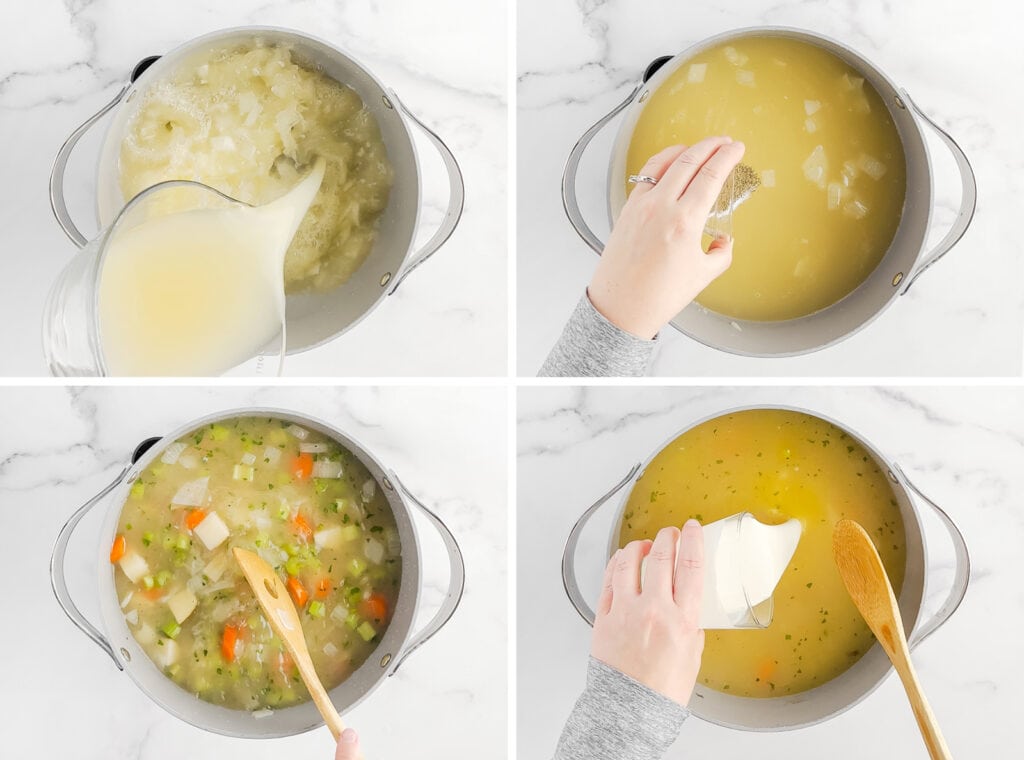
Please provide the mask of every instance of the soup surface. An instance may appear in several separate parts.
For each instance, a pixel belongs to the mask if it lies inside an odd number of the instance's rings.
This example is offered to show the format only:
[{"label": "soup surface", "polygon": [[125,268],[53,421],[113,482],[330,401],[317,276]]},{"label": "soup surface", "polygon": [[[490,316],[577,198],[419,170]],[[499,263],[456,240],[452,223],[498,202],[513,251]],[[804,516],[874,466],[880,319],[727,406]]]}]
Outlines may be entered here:
[{"label": "soup surface", "polygon": [[832,535],[835,524],[844,517],[858,521],[872,536],[898,595],[903,583],[906,558],[904,527],[895,496],[886,477],[869,453],[853,438],[830,423],[813,416],[785,410],[748,410],[718,417],[681,434],[655,457],[630,492],[619,534],[620,547],[636,539],[653,538],[662,526],[680,526],[691,517],[705,524],[746,510],[767,524],[779,524],[793,517],[802,523],[802,536],[791,563],[775,591],[773,621],[767,629],[707,631],[699,683],[727,694],[750,697],[774,697],[801,692],[827,682],[852,666],[874,644],[874,637],[848,595],[832,558]]},{"label": "soup surface", "polygon": [[185,61],[170,77],[151,87],[130,124],[121,147],[119,165],[121,190],[126,200],[158,182],[177,179],[199,181],[248,204],[263,204],[282,196],[310,169],[318,156],[327,161],[323,184],[284,258],[286,291],[328,291],[347,281],[369,255],[376,237],[378,223],[388,201],[393,175],[377,122],[354,90],[297,62],[289,48],[256,42],[246,47],[230,47]]},{"label": "soup surface", "polygon": [[130,631],[149,657],[172,681],[206,701],[246,711],[287,706],[310,698],[294,665],[266,620],[230,550],[236,546],[254,551],[278,571],[296,604],[315,669],[326,687],[332,689],[360,666],[376,646],[391,619],[401,579],[400,541],[389,505],[369,472],[351,453],[326,436],[275,418],[237,418],[202,427],[172,443],[134,482],[121,513],[111,554],[116,587]]},{"label": "soup surface", "polygon": [[887,252],[900,222],[906,189],[905,162],[900,136],[879,93],[850,66],[823,48],[785,37],[751,36],[710,47],[685,63],[652,93],[635,127],[627,157],[627,175],[637,173],[650,156],[671,144],[691,144],[708,135],[728,135],[747,146],[743,161],[760,173],[761,185],[734,213],[732,224],[736,242],[731,268],[703,291],[696,300],[708,309],[738,319],[769,321],[801,317],[826,308],[851,292],[869,276]]}]

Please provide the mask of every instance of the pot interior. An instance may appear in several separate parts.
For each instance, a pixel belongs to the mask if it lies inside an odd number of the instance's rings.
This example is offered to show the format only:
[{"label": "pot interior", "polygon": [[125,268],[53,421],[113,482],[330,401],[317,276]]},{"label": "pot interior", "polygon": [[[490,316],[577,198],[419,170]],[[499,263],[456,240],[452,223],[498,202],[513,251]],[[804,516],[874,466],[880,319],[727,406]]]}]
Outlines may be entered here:
[{"label": "pot interior", "polygon": [[[878,643],[874,641],[871,648],[848,669],[820,686],[791,695],[765,698],[742,697],[709,688],[698,682],[688,709],[696,715],[712,723],[743,730],[772,731],[793,729],[819,723],[848,709],[872,692],[891,673],[891,664]],[[785,410],[818,418],[833,425],[861,445],[888,480],[904,525],[906,544],[906,567],[899,602],[904,628],[909,634],[917,623],[924,591],[926,567],[925,562],[924,537],[916,510],[907,491],[895,476],[892,467],[884,457],[864,439],[838,422],[807,410],[778,406],[751,406],[724,411],[700,420],[675,434],[651,455],[642,466],[628,492],[624,493],[613,522],[606,558],[618,548],[618,530],[623,521],[629,496],[653,459],[682,434],[710,420],[749,410]]]},{"label": "pot interior", "polygon": [[859,72],[880,94],[889,111],[902,143],[906,164],[906,195],[899,225],[887,252],[872,273],[852,292],[827,308],[797,319],[774,321],[738,320],[709,310],[693,302],[672,320],[672,325],[690,337],[710,347],[742,355],[771,357],[797,355],[818,350],[835,343],[864,327],[892,302],[900,292],[900,285],[911,273],[926,242],[932,203],[932,174],[925,141],[917,120],[900,95],[899,89],[885,74],[860,54],[831,39],[802,30],[779,27],[762,27],[731,31],[697,43],[668,61],[641,87],[626,110],[614,143],[608,174],[609,217],[614,223],[625,202],[624,178],[627,152],[634,130],[650,94],[699,53],[723,42],[754,36],[777,36],[791,38],[818,46],[838,57]]},{"label": "pot interior", "polygon": [[215,422],[240,417],[270,417],[294,423],[332,438],[351,452],[369,471],[383,492],[395,518],[402,549],[402,576],[393,616],[378,645],[363,664],[329,693],[339,713],[344,713],[366,698],[390,673],[411,633],[419,600],[420,552],[414,525],[405,503],[393,486],[386,469],[356,441],[321,421],[291,412],[272,409],[249,409],[219,413],[196,421],[164,437],[150,448],[134,463],[123,482],[107,497],[106,514],[98,552],[100,605],[105,631],[125,670],[148,697],[173,715],[197,727],[220,734],[248,738],[270,738],[297,734],[323,725],[322,718],[311,701],[275,710],[264,717],[256,718],[248,711],[231,709],[202,700],[173,682],[150,659],[129,630],[119,603],[114,584],[114,569],[107,556],[131,482],[161,455],[166,446],[188,432]]},{"label": "pot interior", "polygon": [[401,269],[414,241],[420,206],[420,177],[417,157],[408,126],[393,97],[375,77],[352,58],[321,40],[290,30],[259,27],[246,27],[215,32],[191,41],[162,56],[135,81],[110,122],[99,159],[97,179],[97,209],[101,227],[109,224],[129,199],[124,198],[119,185],[119,154],[122,140],[148,89],[185,61],[223,47],[258,40],[290,47],[299,63],[322,72],[356,91],[377,121],[395,176],[387,207],[380,218],[374,248],[364,262],[346,283],[327,293],[289,294],[287,301],[288,346],[290,354],[320,345],[355,325],[387,294],[388,284]]}]

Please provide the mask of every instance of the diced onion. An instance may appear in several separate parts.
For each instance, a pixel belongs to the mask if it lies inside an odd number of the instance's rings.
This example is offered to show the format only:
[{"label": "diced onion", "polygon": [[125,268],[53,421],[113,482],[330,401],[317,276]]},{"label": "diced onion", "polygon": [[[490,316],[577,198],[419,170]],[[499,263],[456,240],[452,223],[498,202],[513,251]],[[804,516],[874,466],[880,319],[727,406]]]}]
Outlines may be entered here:
[{"label": "diced onion", "polygon": [[186,469],[194,469],[198,464],[198,460],[196,456],[192,454],[184,454],[179,458],[178,463],[180,466]]},{"label": "diced onion", "polygon": [[180,487],[171,500],[172,505],[200,507],[205,503],[209,477],[205,477],[186,482]]},{"label": "diced onion", "polygon": [[363,483],[361,491],[362,500],[364,503],[373,499],[376,493],[376,483],[373,479],[369,479]]},{"label": "diced onion", "polygon": [[827,159],[824,149],[822,145],[817,145],[810,155],[805,161],[802,166],[803,173],[806,178],[823,189],[826,185]]},{"label": "diced onion", "polygon": [[172,639],[163,639],[163,646],[156,647],[157,653],[155,658],[157,665],[163,668],[171,667],[177,659],[178,655],[178,644]]},{"label": "diced onion", "polygon": [[131,600],[133,596],[134,592],[130,590],[122,600],[121,599],[120,605],[121,609],[125,609]]},{"label": "diced onion", "polygon": [[843,206],[843,211],[846,215],[858,220],[864,218],[870,209],[860,200],[856,199],[848,203]]},{"label": "diced onion", "polygon": [[805,121],[805,129],[809,134],[817,131],[817,125],[816,121],[812,118],[807,118]]},{"label": "diced onion", "polygon": [[753,71],[739,69],[736,73],[736,80],[740,85],[752,88],[756,86],[755,79],[755,75]]},{"label": "diced onion", "polygon": [[246,452],[241,458],[241,464],[252,466],[256,463],[257,459],[256,455],[250,452]]},{"label": "diced onion", "polygon": [[730,63],[736,66],[742,66],[749,60],[748,56],[738,51],[733,46],[726,46],[723,51],[725,56]]},{"label": "diced onion", "polygon": [[850,76],[849,73],[845,73],[841,76],[840,80],[844,90],[851,91],[863,89],[864,80],[862,77]]},{"label": "diced onion", "polygon": [[309,432],[303,428],[293,424],[285,430],[297,439],[301,440],[305,440],[308,436]]},{"label": "diced onion", "polygon": [[273,711],[269,708],[265,708],[251,712],[252,717],[256,719],[263,719],[269,717],[273,715]]},{"label": "diced onion", "polygon": [[172,465],[177,463],[182,453],[188,448],[187,444],[180,442],[174,442],[167,447],[162,454],[160,460],[163,463]]},{"label": "diced onion", "polygon": [[330,617],[338,622],[344,623],[349,614],[349,610],[343,605],[339,604],[331,611]]},{"label": "diced onion", "polygon": [[804,100],[804,106],[806,115],[810,116],[817,112],[821,107],[821,102],[816,100]]},{"label": "diced onion", "polygon": [[776,174],[774,169],[761,171],[761,176],[762,186],[767,188],[770,187],[774,187],[776,183]]},{"label": "diced onion", "polygon": [[145,559],[140,555],[133,551],[129,551],[120,559],[118,564],[126,576],[134,583],[138,583],[149,571],[149,566]]},{"label": "diced onion", "polygon": [[128,624],[134,626],[138,625],[139,619],[139,614],[137,609],[133,609],[125,615],[125,619]]},{"label": "diced onion", "polygon": [[397,530],[392,527],[387,527],[384,532],[384,539],[388,553],[391,557],[397,557],[401,556],[401,542]]},{"label": "diced onion", "polygon": [[232,151],[236,150],[236,145],[232,137],[225,135],[221,135],[210,138],[210,145],[214,151]]},{"label": "diced onion", "polygon": [[303,453],[327,453],[330,449],[330,444],[324,442],[314,443],[304,443],[299,444],[299,451]]},{"label": "diced onion", "polygon": [[690,83],[700,83],[704,81],[707,67],[707,63],[694,63],[689,66],[687,81]]},{"label": "diced onion", "polygon": [[886,173],[887,169],[886,165],[874,157],[868,154],[861,154],[858,161],[859,166],[868,176],[877,181]]},{"label": "diced onion", "polygon": [[320,550],[324,548],[337,548],[343,541],[342,530],[342,526],[335,525],[331,527],[320,530],[314,533],[314,542],[317,549]]},{"label": "diced onion", "polygon": [[828,203],[828,210],[835,210],[839,208],[842,196],[842,187],[838,182],[830,182],[827,189]]},{"label": "diced onion", "polygon": [[336,479],[342,477],[342,465],[340,461],[336,460],[318,460],[313,463],[312,476],[315,478]]},{"label": "diced onion", "polygon": [[374,564],[379,564],[384,561],[385,553],[385,548],[383,544],[375,539],[371,538],[367,540],[364,549],[364,554],[367,559]]},{"label": "diced onion", "polygon": [[278,447],[267,447],[264,452],[263,455],[264,460],[269,464],[273,466],[277,464],[280,459],[281,451]]},{"label": "diced onion", "polygon": [[322,649],[323,653],[327,655],[328,657],[335,658],[339,653],[338,647],[332,643],[334,642],[327,642]]}]

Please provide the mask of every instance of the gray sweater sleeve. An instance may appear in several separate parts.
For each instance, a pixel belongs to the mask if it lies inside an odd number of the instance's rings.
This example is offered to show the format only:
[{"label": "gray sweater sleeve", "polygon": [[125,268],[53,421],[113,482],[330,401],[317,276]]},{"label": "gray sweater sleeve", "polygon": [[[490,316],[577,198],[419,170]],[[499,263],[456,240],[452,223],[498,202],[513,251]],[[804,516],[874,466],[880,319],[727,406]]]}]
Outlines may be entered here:
[{"label": "gray sweater sleeve", "polygon": [[588,295],[584,293],[558,341],[550,353],[539,372],[540,376],[582,377],[586,376],[631,377],[644,376],[658,341],[641,339],[615,326],[599,313],[590,302]]},{"label": "gray sweater sleeve", "polygon": [[591,657],[588,670],[587,685],[577,702],[562,732],[553,760],[658,760],[675,741],[688,712],[686,708],[615,669]]}]

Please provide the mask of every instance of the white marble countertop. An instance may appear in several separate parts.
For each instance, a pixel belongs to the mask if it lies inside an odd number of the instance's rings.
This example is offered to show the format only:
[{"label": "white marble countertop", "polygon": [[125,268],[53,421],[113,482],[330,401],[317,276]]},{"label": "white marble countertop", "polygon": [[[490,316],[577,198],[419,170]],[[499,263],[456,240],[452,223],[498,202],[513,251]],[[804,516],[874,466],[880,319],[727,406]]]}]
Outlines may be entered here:
[{"label": "white marble countertop", "polygon": [[[506,391],[502,388],[453,389],[367,388],[338,389],[306,388],[35,388],[5,388],[0,395],[0,531],[5,537],[8,601],[0,630],[0,648],[5,687],[0,693],[1,755],[8,760],[73,757],[83,760],[218,760],[225,757],[326,760],[334,757],[331,735],[323,728],[289,739],[250,741],[222,737],[191,727],[161,710],[63,615],[49,587],[48,562],[57,532],[76,507],[107,485],[142,439],[163,434],[205,414],[248,405],[284,407],[327,420],[358,440],[401,477],[406,486],[444,519],[461,543],[467,567],[467,585],[462,604],[448,625],[409,658],[400,670],[345,719],[361,733],[366,754],[372,758],[417,757],[443,759],[506,756],[507,689],[506,499],[507,479]],[[86,615],[97,620],[96,550],[101,515],[90,513],[74,533],[68,558],[71,592]],[[424,590],[417,628],[437,609],[447,585],[448,565],[440,539],[424,518],[415,519],[423,550]],[[18,637],[21,629],[31,632],[28,641]]]},{"label": "white marble countertop", "polygon": [[[1024,518],[1021,503],[1024,492],[1024,393],[1018,388],[659,388],[524,388],[519,391],[518,416],[517,699],[518,753],[521,758],[549,758],[564,722],[584,682],[590,630],[571,607],[562,588],[559,566],[564,541],[577,518],[631,469],[692,422],[733,407],[757,403],[777,403],[815,410],[847,425],[904,468],[909,478],[949,513],[967,538],[973,566],[972,582],[960,610],[913,654],[920,679],[955,758],[1005,757],[1016,744],[1021,700],[1017,695],[1024,665],[1018,634],[1024,622],[1024,554]],[[927,755],[897,677],[890,677],[873,695],[843,715],[812,728],[770,735],[733,731],[690,717],[668,758],[851,760],[874,757],[924,760]],[[919,504],[933,570],[922,616],[931,614],[948,591],[952,573],[952,546],[940,523]],[[583,534],[580,547],[581,586],[593,602],[598,590],[616,501],[605,506]]]},{"label": "white marble countertop", "polygon": [[[777,3],[772,0],[693,1],[657,0],[639,4],[618,0],[575,2],[568,0],[519,0],[517,125],[517,201],[518,375],[535,374],[590,278],[597,258],[573,231],[562,210],[560,183],[564,163],[577,138],[628,94],[652,60],[729,29],[765,25],[799,26],[837,39],[863,53],[912,95],[918,105],[957,139],[973,163],[979,187],[977,215],[965,238],[871,326],[838,346],[801,358],[764,360],[732,356],[702,346],[671,329],[666,330],[652,373],[673,376],[976,376],[1018,376],[1021,372],[1024,293],[1020,287],[1024,244],[1018,230],[1024,158],[1016,127],[1024,120],[1024,100],[1008,95],[1007,78],[1024,67],[1018,38],[1022,8],[996,0],[959,3],[858,1]],[[604,185],[616,121],[592,143],[580,169],[580,205],[596,232],[606,238],[608,227]],[[936,211],[929,241],[936,242],[949,226],[959,202],[960,185],[950,153],[930,135],[928,142],[935,170]]]},{"label": "white marble countertop", "polygon": [[[462,0],[438,0],[429,4],[270,0],[233,0],[229,3],[183,0],[157,6],[124,0],[38,0],[27,5],[0,3],[0,145],[6,146],[0,161],[0,227],[4,234],[0,320],[0,375],[46,375],[40,339],[42,303],[51,284],[75,250],[52,218],[47,197],[48,176],[54,156],[68,134],[115,95],[132,68],[142,57],[167,51],[192,38],[220,28],[254,24],[291,27],[323,38],[351,54],[399,94],[406,106],[446,141],[461,164],[467,188],[465,215],[450,241],[357,327],[332,344],[288,360],[287,375],[401,376],[504,375],[507,363],[506,139],[507,125],[507,28],[504,2],[483,4]],[[448,185],[437,152],[416,133],[423,174],[424,206],[418,241],[423,243],[433,232],[447,203]],[[68,168],[69,205],[75,217],[93,223],[94,175],[99,139],[87,134]]]}]

